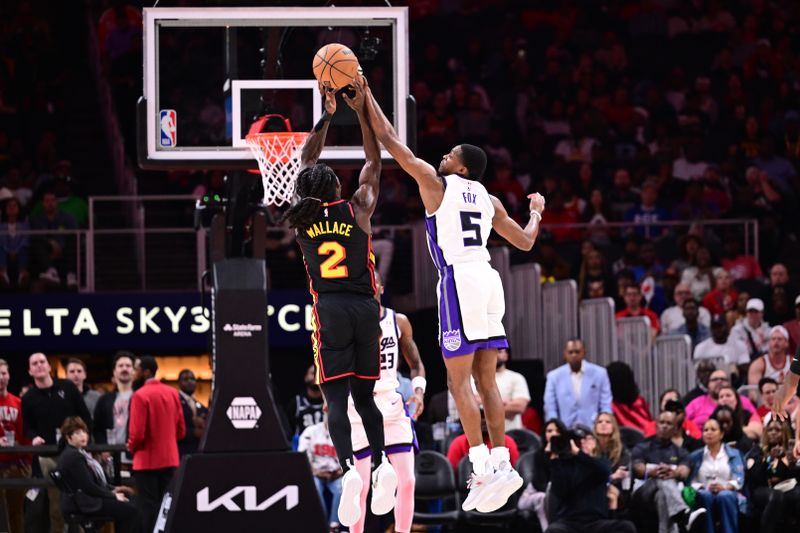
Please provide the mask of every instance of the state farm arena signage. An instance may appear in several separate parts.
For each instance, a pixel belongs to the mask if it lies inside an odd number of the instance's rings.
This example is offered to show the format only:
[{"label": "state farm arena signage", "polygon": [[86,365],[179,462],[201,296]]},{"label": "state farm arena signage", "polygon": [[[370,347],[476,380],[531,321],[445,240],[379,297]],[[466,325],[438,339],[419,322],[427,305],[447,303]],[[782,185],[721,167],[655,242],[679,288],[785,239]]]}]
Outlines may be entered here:
[{"label": "state farm arena signage", "polygon": [[[144,350],[162,353],[172,350],[203,351],[209,349],[210,315],[208,298],[204,302],[199,292],[182,293],[124,293],[29,295],[8,295],[0,299],[0,351],[102,351],[123,349]],[[271,347],[296,347],[308,345],[312,322],[311,300],[307,292],[302,290],[272,290],[268,294],[269,337]],[[235,337],[248,337],[253,327],[250,323],[231,323],[228,332]]]}]

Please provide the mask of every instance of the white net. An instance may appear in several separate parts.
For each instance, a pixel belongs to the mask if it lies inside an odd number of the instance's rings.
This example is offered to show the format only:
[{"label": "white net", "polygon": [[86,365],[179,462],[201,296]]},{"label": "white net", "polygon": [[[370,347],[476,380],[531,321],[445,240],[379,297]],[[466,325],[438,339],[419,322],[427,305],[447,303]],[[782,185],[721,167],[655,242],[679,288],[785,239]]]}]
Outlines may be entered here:
[{"label": "white net", "polygon": [[271,132],[265,133],[250,134],[246,136],[246,141],[258,163],[263,183],[265,204],[279,206],[291,202],[294,190],[294,185],[300,166],[300,155],[302,146],[308,136],[307,132]]}]

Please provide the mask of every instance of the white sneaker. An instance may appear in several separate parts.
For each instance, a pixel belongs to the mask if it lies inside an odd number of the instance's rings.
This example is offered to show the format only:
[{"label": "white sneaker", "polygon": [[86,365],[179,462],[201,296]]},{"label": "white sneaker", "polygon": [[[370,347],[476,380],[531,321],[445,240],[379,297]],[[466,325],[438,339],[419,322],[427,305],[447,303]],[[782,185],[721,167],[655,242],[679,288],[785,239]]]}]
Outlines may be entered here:
[{"label": "white sneaker", "polygon": [[57,270],[53,267],[51,267],[46,271],[41,273],[39,277],[42,279],[49,281],[55,284],[60,284],[61,280]]},{"label": "white sneaker", "polygon": [[705,515],[707,511],[705,508],[699,508],[694,511],[690,513],[687,523],[686,530],[691,531],[693,525],[697,519]]},{"label": "white sneaker", "polygon": [[363,484],[363,482],[358,472],[353,465],[351,460],[347,461],[349,469],[342,477],[342,490],[338,510],[339,523],[349,528],[357,522],[361,516],[360,501],[360,495]]},{"label": "white sneaker", "polygon": [[470,477],[467,483],[467,487],[469,490],[467,497],[462,504],[462,511],[471,511],[477,508],[478,505],[485,496],[487,487],[496,481],[496,473],[492,472],[479,476],[473,472]]},{"label": "white sneaker", "polygon": [[372,489],[371,510],[373,514],[378,516],[389,513],[395,506],[396,493],[398,482],[397,475],[393,467],[384,454],[380,465],[372,472]]},{"label": "white sneaker", "polygon": [[486,496],[480,500],[476,507],[477,511],[483,513],[488,513],[496,511],[504,506],[512,494],[521,488],[523,484],[523,478],[513,469],[508,465],[504,468],[499,469],[495,472],[496,478],[486,491]]}]

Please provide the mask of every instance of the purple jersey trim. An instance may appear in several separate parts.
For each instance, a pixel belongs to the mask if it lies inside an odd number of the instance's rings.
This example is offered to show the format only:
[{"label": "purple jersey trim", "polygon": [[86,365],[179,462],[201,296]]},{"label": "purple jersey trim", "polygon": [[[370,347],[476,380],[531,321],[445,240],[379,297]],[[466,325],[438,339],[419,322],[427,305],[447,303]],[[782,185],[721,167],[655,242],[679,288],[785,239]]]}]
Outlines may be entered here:
[{"label": "purple jersey trim", "polygon": [[354,451],[354,455],[357,460],[365,459],[366,458],[371,457],[372,453],[371,454],[371,450],[369,447],[355,452]]},{"label": "purple jersey trim", "polygon": [[415,448],[413,444],[398,444],[394,445],[385,447],[385,453],[388,455],[400,453],[406,453],[411,451]]}]

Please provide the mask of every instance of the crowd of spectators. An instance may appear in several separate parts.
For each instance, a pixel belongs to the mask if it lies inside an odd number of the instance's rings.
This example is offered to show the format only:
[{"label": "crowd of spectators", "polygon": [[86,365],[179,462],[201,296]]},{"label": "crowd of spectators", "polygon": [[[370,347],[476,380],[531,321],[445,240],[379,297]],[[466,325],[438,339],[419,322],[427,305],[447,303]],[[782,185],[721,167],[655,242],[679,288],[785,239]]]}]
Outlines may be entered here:
[{"label": "crowd of spectators", "polygon": [[[536,520],[544,532],[595,531],[699,531],[732,533],[742,531],[778,532],[800,526],[798,507],[800,471],[800,447],[794,438],[800,419],[800,397],[793,395],[788,407],[785,421],[772,416],[776,393],[787,371],[769,376],[762,372],[766,359],[760,355],[753,358],[743,342],[730,347],[740,350],[729,365],[724,359],[703,358],[697,361],[697,379],[693,390],[663,390],[653,410],[640,394],[633,371],[627,364],[616,361],[605,368],[592,364],[581,339],[570,339],[564,346],[564,365],[547,374],[544,395],[544,424],[523,416],[523,430],[507,428],[507,445],[514,450],[528,446],[525,431],[539,433],[542,444],[521,453],[533,454],[533,480],[519,496],[517,505]],[[459,457],[467,451],[463,435],[445,439],[444,447],[457,474]],[[768,354],[786,349],[788,334],[779,326],[768,331]],[[755,381],[752,386],[734,387],[743,375]],[[514,402],[510,392],[500,392],[505,405]],[[429,414],[427,422],[442,422],[441,415]],[[511,454],[517,465],[524,460]],[[728,325],[724,319],[714,324]]]},{"label": "crowd of spectators", "polygon": [[[565,346],[567,365],[549,375],[545,397],[544,441],[572,432],[566,449],[538,451],[542,475],[558,473],[553,491],[568,495],[576,484],[611,484],[584,509],[565,498],[548,513],[543,504],[548,479],[526,491],[555,532],[577,527],[601,529],[607,516],[628,517],[640,528],[654,516],[666,530],[703,519],[711,529],[716,515],[724,531],[734,531],[742,509],[766,531],[795,519],[797,489],[775,489],[796,474],[787,425],[767,417],[777,383],[783,381],[790,353],[800,344],[800,308],[796,209],[800,206],[800,73],[798,4],[790,0],[681,2],[665,0],[530,3],[496,0],[488,2],[409,2],[415,38],[411,41],[411,92],[416,96],[420,156],[435,162],[457,142],[483,145],[492,160],[485,184],[515,216],[525,219],[525,194],[537,190],[549,200],[534,258],[541,265],[544,281],[577,278],[582,298],[613,297],[620,317],[647,316],[653,335],[688,334],[699,379],[693,391],[665,391],[654,413],[638,393],[630,369],[591,366],[579,339]],[[0,290],[46,290],[76,287],[74,245],[63,233],[26,236],[26,229],[53,230],[84,227],[87,214],[55,134],[63,88],[50,51],[54,45],[52,23],[29,1],[3,5],[0,29]],[[20,440],[55,443],[55,431],[68,416],[81,416],[96,439],[119,438],[134,393],[125,356],[114,363],[117,388],[112,397],[93,398],[84,385],[79,362],[68,380],[52,380],[45,357],[31,357],[32,388],[14,408],[23,413],[26,431],[3,426]],[[133,108],[141,78],[141,13],[123,2],[108,2],[98,15],[98,40],[130,158],[134,161]],[[407,179],[395,170],[386,170],[377,223],[406,223],[422,215]],[[220,172],[181,172],[167,176],[168,192],[223,191]],[[194,445],[203,420],[187,374],[179,394],[187,449]],[[320,422],[319,397],[310,386],[294,406],[296,436]],[[708,219],[758,219],[759,257],[747,252],[741,226],[709,224]],[[302,273],[293,244],[282,232],[274,237],[272,255]],[[648,439],[628,450],[617,444],[618,424],[640,430]],[[55,386],[64,392],[55,410],[33,401]],[[514,405],[507,413],[515,425],[532,419]],[[30,475],[24,459],[2,475]],[[380,78],[379,69],[363,61],[368,78]],[[42,456],[37,467],[46,472],[55,462]],[[0,362],[0,401],[5,402],[3,368]],[[345,194],[354,177],[341,170]],[[695,489],[694,495],[677,492],[678,482]],[[139,179],[150,187],[157,181],[142,172]],[[685,222],[684,226],[648,225],[662,222]],[[705,517],[685,511],[706,509]]]},{"label": "crowd of spectators", "polygon": [[[59,137],[65,115],[64,108],[67,74],[54,49],[57,45],[57,21],[52,10],[42,8],[45,3],[35,0],[7,3],[0,7],[0,83],[0,292],[27,291],[39,292],[78,289],[75,233],[61,233],[57,230],[74,230],[86,227],[88,216],[87,204],[73,175],[72,164]],[[39,234],[29,235],[28,230],[40,230]]]},{"label": "crowd of spectators", "polygon": [[[55,378],[46,354],[36,353],[29,355],[27,372],[32,380],[16,396],[8,390],[10,375],[8,361],[0,360],[0,447],[19,445],[58,445],[56,454],[48,448],[37,454],[6,453],[0,457],[0,478],[48,477],[57,467],[72,491],[80,490],[99,500],[83,509],[84,513],[116,518],[124,531],[152,531],[164,491],[179,463],[179,456],[197,451],[198,440],[205,428],[206,408],[193,396],[195,389],[194,374],[188,369],[181,371],[178,390],[164,384],[155,377],[159,366],[152,356],[138,357],[131,352],[121,351],[112,359],[111,391],[90,387],[86,381],[86,367],[82,360],[73,357],[64,363],[65,379]],[[75,512],[73,498],[65,498],[56,487],[43,491],[25,506],[25,488],[2,490],[11,531],[25,531],[23,523],[36,523],[36,527],[59,533],[64,530],[63,512]],[[93,442],[97,444],[125,445],[128,451],[122,456],[121,467],[135,479],[136,490],[108,485],[114,474],[112,456],[106,452],[91,456],[84,449]],[[25,508],[43,509],[32,518],[25,519]],[[129,496],[137,508],[133,513],[127,505]],[[64,445],[70,455],[65,460]],[[76,451],[84,458],[76,461]]]},{"label": "crowd of spectators", "polygon": [[[800,158],[800,62],[796,54],[800,13],[792,1],[681,2],[661,0],[577,2],[569,0],[532,5],[514,0],[493,0],[489,2],[408,2],[415,38],[410,42],[411,90],[417,101],[418,152],[425,160],[436,161],[455,144],[467,141],[484,147],[492,160],[485,180],[488,190],[502,199],[510,213],[525,219],[525,194],[537,190],[549,201],[534,258],[542,265],[544,279],[580,278],[582,297],[612,296],[623,309],[619,276],[631,276],[641,286],[649,308],[658,314],[672,304],[675,283],[687,283],[695,299],[716,314],[731,311],[741,291],[765,300],[767,315],[790,313],[794,293],[757,283],[777,261],[787,265],[789,275],[798,275],[795,210],[799,201],[797,167]],[[117,110],[130,147],[134,145],[131,114],[140,75],[140,14],[132,5],[105,1],[98,13],[98,35]],[[397,170],[385,169],[376,223],[410,223],[422,213],[408,180]],[[163,174],[139,173],[141,191],[155,186],[154,192],[221,192],[222,172],[179,171]],[[362,65],[378,93],[386,92],[385,48],[379,48],[377,59],[362,58]],[[279,238],[270,251],[273,262],[288,265],[287,272],[300,263],[291,241]],[[759,257],[752,256],[753,231],[746,235],[742,224],[708,224],[709,219],[758,219]],[[200,94],[208,86],[201,83],[185,97],[201,108],[225,109],[223,104]],[[353,170],[339,169],[345,196],[355,182]],[[337,34],[357,47],[359,36],[349,29]],[[307,52],[293,41],[282,53],[289,56]],[[453,28],[452,35],[442,40],[441,27]],[[684,223],[677,226],[648,226],[664,222]],[[582,228],[551,225],[586,223]],[[295,62],[283,61],[291,73]]]}]

